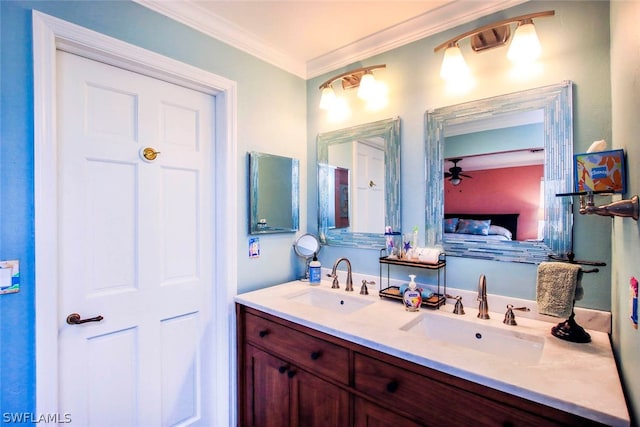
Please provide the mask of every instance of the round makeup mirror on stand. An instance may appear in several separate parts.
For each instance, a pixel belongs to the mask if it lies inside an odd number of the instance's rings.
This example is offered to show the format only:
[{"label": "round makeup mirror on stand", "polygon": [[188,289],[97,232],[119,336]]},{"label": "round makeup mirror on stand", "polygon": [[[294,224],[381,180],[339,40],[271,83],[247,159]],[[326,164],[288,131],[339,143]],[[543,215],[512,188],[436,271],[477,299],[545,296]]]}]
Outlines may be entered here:
[{"label": "round makeup mirror on stand", "polygon": [[309,264],[315,253],[316,254],[320,251],[321,247],[319,240],[315,235],[308,233],[299,237],[296,241],[293,246],[296,254],[300,257],[305,259],[305,273],[301,280],[305,281],[309,281]]}]

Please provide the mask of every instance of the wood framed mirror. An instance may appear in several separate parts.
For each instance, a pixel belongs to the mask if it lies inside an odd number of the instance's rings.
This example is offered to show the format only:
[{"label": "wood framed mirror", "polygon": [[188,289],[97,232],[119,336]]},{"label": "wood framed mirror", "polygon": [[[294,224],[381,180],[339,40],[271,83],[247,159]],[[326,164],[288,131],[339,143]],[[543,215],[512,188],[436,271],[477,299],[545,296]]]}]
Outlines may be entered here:
[{"label": "wood framed mirror", "polygon": [[384,237],[385,227],[390,226],[395,230],[400,230],[401,213],[400,190],[400,118],[391,118],[348,128],[319,134],[317,139],[318,159],[318,228],[320,241],[326,245],[365,248],[382,248],[385,244]]},{"label": "wood framed mirror", "polygon": [[[427,246],[441,245],[449,256],[455,256],[514,262],[537,263],[548,259],[550,253],[562,255],[571,250],[573,218],[570,198],[556,197],[555,194],[572,191],[573,125],[572,96],[572,82],[566,81],[557,84],[436,109],[426,113],[426,198],[427,204],[425,214]],[[539,111],[543,116],[544,188],[542,196],[544,225],[540,238],[527,241],[513,241],[498,242],[477,236],[473,238],[454,240],[446,239],[444,231],[444,177],[445,141],[448,127],[470,124],[512,114]]]},{"label": "wood framed mirror", "polygon": [[298,230],[299,226],[299,160],[265,153],[251,152],[247,154],[249,159],[249,234],[260,234],[294,232]]}]

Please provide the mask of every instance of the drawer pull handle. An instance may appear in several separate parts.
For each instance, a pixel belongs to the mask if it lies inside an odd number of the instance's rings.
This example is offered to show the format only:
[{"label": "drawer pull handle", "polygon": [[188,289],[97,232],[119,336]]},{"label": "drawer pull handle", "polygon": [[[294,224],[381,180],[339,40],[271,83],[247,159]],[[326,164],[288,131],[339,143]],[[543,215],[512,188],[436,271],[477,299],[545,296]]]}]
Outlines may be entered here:
[{"label": "drawer pull handle", "polygon": [[297,373],[293,370],[289,370],[287,373],[287,375],[289,378],[293,378],[296,374]]},{"label": "drawer pull handle", "polygon": [[397,381],[395,380],[392,381],[388,383],[386,388],[388,392],[393,393],[395,393],[397,390],[399,385]]},{"label": "drawer pull handle", "polygon": [[267,330],[262,330],[259,332],[259,336],[262,338],[268,335],[269,333],[269,331]]},{"label": "drawer pull handle", "polygon": [[310,357],[312,360],[316,360],[320,358],[321,354],[321,352],[317,351],[315,351],[311,353]]},{"label": "drawer pull handle", "polygon": [[283,374],[287,371],[287,367],[286,366],[282,366],[278,368],[279,373]]}]

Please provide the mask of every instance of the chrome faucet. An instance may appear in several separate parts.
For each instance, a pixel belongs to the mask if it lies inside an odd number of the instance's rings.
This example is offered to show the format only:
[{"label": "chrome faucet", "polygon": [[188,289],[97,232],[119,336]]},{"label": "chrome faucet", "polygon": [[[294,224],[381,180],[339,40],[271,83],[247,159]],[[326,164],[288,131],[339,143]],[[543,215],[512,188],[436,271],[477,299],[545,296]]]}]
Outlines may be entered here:
[{"label": "chrome faucet", "polygon": [[489,319],[488,308],[487,296],[486,285],[486,278],[484,274],[481,274],[479,279],[478,288],[478,297],[479,305],[477,317],[481,319]]},{"label": "chrome faucet", "polygon": [[333,266],[331,274],[328,276],[333,278],[332,289],[336,289],[339,288],[339,285],[337,273],[337,267],[340,262],[345,261],[347,265],[346,291],[349,292],[353,291],[352,274],[351,264],[349,260],[345,257],[341,257],[336,260]]}]

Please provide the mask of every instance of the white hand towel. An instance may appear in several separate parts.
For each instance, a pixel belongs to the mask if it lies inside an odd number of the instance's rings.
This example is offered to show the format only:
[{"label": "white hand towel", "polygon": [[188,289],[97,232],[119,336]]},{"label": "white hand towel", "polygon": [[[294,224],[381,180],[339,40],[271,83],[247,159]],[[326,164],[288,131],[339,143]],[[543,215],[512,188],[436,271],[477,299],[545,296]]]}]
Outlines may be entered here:
[{"label": "white hand towel", "polygon": [[430,264],[437,264],[441,253],[440,249],[436,248],[416,248],[414,253],[417,257],[419,262]]},{"label": "white hand towel", "polygon": [[537,271],[537,277],[536,296],[539,313],[559,317],[566,318],[570,316],[573,309],[574,300],[581,298],[583,293],[580,283],[582,271],[579,265],[559,262],[541,262]]}]

